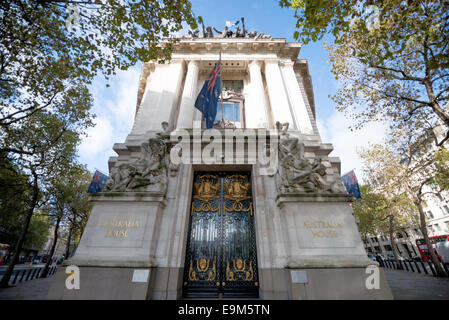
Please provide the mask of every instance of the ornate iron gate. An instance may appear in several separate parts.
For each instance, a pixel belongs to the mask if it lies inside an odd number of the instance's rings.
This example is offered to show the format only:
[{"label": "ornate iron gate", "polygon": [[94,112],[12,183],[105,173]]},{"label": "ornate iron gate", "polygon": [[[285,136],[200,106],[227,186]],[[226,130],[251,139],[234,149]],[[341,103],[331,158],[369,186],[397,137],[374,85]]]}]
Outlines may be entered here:
[{"label": "ornate iron gate", "polygon": [[250,174],[238,172],[200,173],[195,174],[188,239],[184,272],[183,293],[184,297],[217,297],[221,294],[225,297],[258,297],[258,276],[253,208],[251,192]]}]

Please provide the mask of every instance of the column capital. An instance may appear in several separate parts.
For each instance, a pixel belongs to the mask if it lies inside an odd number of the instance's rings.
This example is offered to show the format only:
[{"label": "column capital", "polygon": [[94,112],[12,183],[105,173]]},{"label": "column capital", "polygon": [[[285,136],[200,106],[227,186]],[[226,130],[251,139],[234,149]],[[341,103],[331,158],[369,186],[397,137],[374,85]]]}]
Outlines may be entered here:
[{"label": "column capital", "polygon": [[262,64],[262,60],[251,60],[248,64],[249,67],[254,66],[258,66],[260,68]]},{"label": "column capital", "polygon": [[279,65],[280,60],[278,59],[266,59],[264,60],[265,64],[274,64]]},{"label": "column capital", "polygon": [[189,66],[194,66],[198,67],[199,65],[199,60],[191,60],[186,60],[186,62],[188,61],[188,66],[191,67]]},{"label": "column capital", "polygon": [[283,60],[285,61],[281,61],[280,64],[283,67],[288,67],[290,68],[291,67],[292,69],[295,63],[294,61],[288,60]]},{"label": "column capital", "polygon": [[182,64],[187,61],[183,59],[172,59],[169,64]]}]

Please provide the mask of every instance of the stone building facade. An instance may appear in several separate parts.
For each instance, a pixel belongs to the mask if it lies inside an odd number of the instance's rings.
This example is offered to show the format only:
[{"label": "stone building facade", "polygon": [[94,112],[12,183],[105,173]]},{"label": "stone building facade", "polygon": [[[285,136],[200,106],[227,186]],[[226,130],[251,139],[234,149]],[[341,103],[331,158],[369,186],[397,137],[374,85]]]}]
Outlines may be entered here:
[{"label": "stone building facade", "polygon": [[[59,299],[180,299],[184,297],[240,297],[270,299],[378,299],[391,298],[391,293],[381,270],[380,275],[380,289],[370,290],[366,287],[366,268],[374,263],[368,259],[357,229],[350,205],[351,198],[345,193],[340,178],[340,159],[330,156],[332,145],[321,141],[317,126],[312,84],[307,61],[299,58],[301,45],[265,35],[260,37],[196,37],[184,38],[175,44],[170,64],[144,63],[140,81],[134,125],[125,142],[113,145],[117,156],[109,159],[110,176],[105,190],[93,197],[94,208],[75,255],[65,264],[79,267],[81,278],[80,290],[67,290],[64,285],[67,275],[60,269],[48,297]],[[195,100],[221,53],[223,91],[214,129],[204,129],[201,113],[194,107]],[[270,158],[275,165],[268,168],[258,159],[260,148],[277,158]],[[222,140],[215,139],[212,153],[209,145],[213,134],[222,136]],[[241,141],[231,135],[244,135]],[[174,158],[182,158],[181,163],[175,163]]]}]

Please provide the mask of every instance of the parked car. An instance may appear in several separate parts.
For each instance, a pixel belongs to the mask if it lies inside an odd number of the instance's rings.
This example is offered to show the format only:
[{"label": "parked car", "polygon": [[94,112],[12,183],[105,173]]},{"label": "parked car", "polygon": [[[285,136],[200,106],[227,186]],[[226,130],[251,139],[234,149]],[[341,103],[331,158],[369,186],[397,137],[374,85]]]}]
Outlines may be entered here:
[{"label": "parked car", "polygon": [[374,261],[376,261],[376,257],[372,254],[371,253],[367,255],[368,257],[369,258]]}]

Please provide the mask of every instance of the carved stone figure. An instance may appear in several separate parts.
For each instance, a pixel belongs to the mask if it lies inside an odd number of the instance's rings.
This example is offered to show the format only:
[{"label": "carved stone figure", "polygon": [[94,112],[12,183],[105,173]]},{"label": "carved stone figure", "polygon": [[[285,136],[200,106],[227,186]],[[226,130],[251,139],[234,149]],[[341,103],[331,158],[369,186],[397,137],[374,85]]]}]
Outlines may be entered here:
[{"label": "carved stone figure", "polygon": [[240,31],[240,28],[241,27],[237,26],[235,34],[235,37],[239,38],[244,37],[244,32]]},{"label": "carved stone figure", "polygon": [[199,29],[195,29],[194,31],[189,30],[188,33],[191,37],[192,38],[198,38],[199,36]]},{"label": "carved stone figure", "polygon": [[143,143],[141,146],[141,154],[138,160],[131,163],[120,164],[119,166],[113,169],[105,187],[105,191],[140,191],[161,192],[165,192],[167,183],[167,172],[165,160],[166,154],[166,144],[164,140],[160,138],[151,138],[148,143]]},{"label": "carved stone figure", "polygon": [[212,38],[214,37],[213,33],[212,28],[211,26],[207,26],[204,35],[205,38]]},{"label": "carved stone figure", "polygon": [[326,173],[326,166],[322,163],[322,158],[318,156],[312,161],[305,158],[305,146],[298,138],[290,136],[288,132],[288,123],[281,124],[277,121],[276,128],[280,130],[279,157],[279,169],[276,178],[277,186],[281,193],[337,193],[344,192],[342,184],[338,176],[337,178],[330,176]]},{"label": "carved stone figure", "polygon": [[246,37],[247,33],[247,31],[245,27],[245,24],[244,17],[241,17],[242,25],[242,37]]},{"label": "carved stone figure", "polygon": [[213,30],[217,33],[220,34],[222,38],[223,38],[227,37],[228,29],[228,28],[226,25],[223,30],[224,31],[221,31],[217,30],[214,26]]},{"label": "carved stone figure", "polygon": [[124,191],[140,191],[165,193],[167,185],[167,169],[171,176],[176,176],[179,165],[170,162],[170,152],[169,135],[170,131],[168,123],[164,121],[161,124],[163,130],[155,134],[154,138],[149,139],[149,141],[141,144],[140,158],[130,163],[123,163],[112,168],[110,174],[109,178],[104,189],[105,192]]},{"label": "carved stone figure", "polygon": [[247,37],[251,38],[255,38],[257,35],[257,31],[253,31],[249,33],[248,32]]}]

